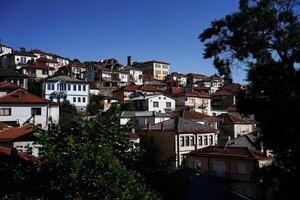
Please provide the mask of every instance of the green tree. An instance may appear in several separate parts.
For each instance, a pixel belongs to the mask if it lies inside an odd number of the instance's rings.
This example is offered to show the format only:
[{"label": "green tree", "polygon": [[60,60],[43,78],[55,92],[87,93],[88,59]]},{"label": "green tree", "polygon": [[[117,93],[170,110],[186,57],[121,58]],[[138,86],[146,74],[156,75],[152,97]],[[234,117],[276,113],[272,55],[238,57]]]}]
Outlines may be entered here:
[{"label": "green tree", "polygon": [[300,41],[299,2],[292,0],[260,0],[254,1],[240,0],[240,4],[239,11],[227,15],[223,18],[212,22],[210,27],[204,30],[199,36],[200,41],[203,42],[205,47],[204,58],[212,58],[215,66],[223,77],[228,81],[232,81],[231,72],[232,67],[236,67],[245,66],[248,72],[247,78],[249,82],[248,89],[245,93],[241,94],[238,100],[238,106],[241,112],[250,114],[254,114],[259,125],[265,134],[264,141],[267,146],[273,150],[275,160],[274,165],[276,173],[280,181],[280,191],[277,198],[288,199],[294,196],[300,187],[297,180],[298,175],[297,170],[299,158],[299,140],[300,132],[299,122],[300,106],[300,75],[298,66],[300,61]]},{"label": "green tree", "polygon": [[158,196],[144,183],[144,179],[132,168],[139,158],[140,153],[138,149],[134,149],[132,143],[129,139],[129,135],[130,127],[120,125],[119,108],[117,106],[105,114],[91,119],[86,119],[78,118],[74,120],[70,129],[59,133],[51,132],[53,133],[40,134],[41,142],[43,149],[41,157],[41,168],[48,175],[47,196],[60,199],[158,199]]}]

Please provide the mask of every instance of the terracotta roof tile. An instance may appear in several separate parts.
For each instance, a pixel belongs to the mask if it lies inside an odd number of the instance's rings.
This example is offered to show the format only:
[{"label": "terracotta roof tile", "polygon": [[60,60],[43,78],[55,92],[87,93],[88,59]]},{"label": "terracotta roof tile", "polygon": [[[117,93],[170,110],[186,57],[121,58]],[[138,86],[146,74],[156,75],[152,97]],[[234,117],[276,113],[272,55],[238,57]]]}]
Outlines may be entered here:
[{"label": "terracotta roof tile", "polygon": [[8,125],[0,121],[0,131],[9,127]]},{"label": "terracotta roof tile", "polygon": [[217,117],[221,119],[222,119],[223,123],[227,123],[240,124],[252,124],[251,122],[237,117],[227,113],[223,113],[217,116]]},{"label": "terracotta roof tile", "polygon": [[171,94],[178,94],[182,92],[184,90],[180,87],[171,87]]},{"label": "terracotta roof tile", "polygon": [[147,85],[129,85],[125,86],[119,89],[121,90],[128,91],[132,91],[141,90],[145,92],[162,92],[162,90],[153,86]]},{"label": "terracotta roof tile", "polygon": [[3,81],[4,82],[0,82],[0,90],[3,91],[12,91],[22,88],[20,87],[19,86],[9,82]]},{"label": "terracotta roof tile", "polygon": [[27,124],[19,127],[12,127],[2,131],[0,131],[0,141],[4,142],[8,142],[13,141],[18,138],[28,135],[31,135],[33,131],[31,125]]},{"label": "terracotta roof tile", "polygon": [[250,149],[247,147],[226,147],[226,148],[218,146],[210,146],[197,150],[193,151],[190,153],[188,153],[188,155],[199,156],[218,156],[235,157],[241,159],[260,160],[267,160],[272,158],[268,157],[261,152],[254,150]]},{"label": "terracotta roof tile", "polygon": [[212,97],[208,94],[196,92],[184,92],[174,95],[175,97],[180,96],[193,97],[206,98],[210,98]]},{"label": "terracotta roof tile", "polygon": [[48,104],[52,102],[48,100],[43,98],[42,98],[30,93],[27,91],[23,89],[19,89],[15,91],[8,94],[4,96],[0,97],[0,103],[3,104]]},{"label": "terracotta roof tile", "polygon": [[[17,152],[17,153],[16,157],[17,156],[21,159],[25,161],[33,161],[37,160],[37,158],[31,155],[19,152]],[[13,151],[9,148],[4,147],[0,146],[0,154],[3,155],[7,156],[11,156],[11,151]]]}]

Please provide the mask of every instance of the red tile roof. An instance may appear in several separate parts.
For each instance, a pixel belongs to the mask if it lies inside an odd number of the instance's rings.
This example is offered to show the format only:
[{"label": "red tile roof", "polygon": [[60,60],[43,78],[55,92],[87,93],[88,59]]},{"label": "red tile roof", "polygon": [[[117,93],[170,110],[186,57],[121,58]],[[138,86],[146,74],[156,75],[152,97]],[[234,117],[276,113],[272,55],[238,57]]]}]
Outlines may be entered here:
[{"label": "red tile roof", "polygon": [[8,125],[0,121],[0,131],[9,127]]},{"label": "red tile roof", "polygon": [[230,92],[225,90],[220,90],[215,93],[211,95],[213,96],[232,96],[234,95]]},{"label": "red tile roof", "polygon": [[3,91],[12,91],[22,88],[20,87],[19,86],[9,82],[3,81],[4,82],[0,82],[0,90]]},{"label": "red tile roof", "polygon": [[4,96],[0,97],[0,103],[3,104],[48,104],[52,102],[48,100],[43,98],[42,98],[30,93],[27,91],[23,89],[19,89],[15,91],[8,94]]},{"label": "red tile roof", "polygon": [[39,63],[59,63],[57,61],[53,59],[43,58],[40,58],[36,59],[36,62]]},{"label": "red tile roof", "polygon": [[259,160],[268,160],[272,158],[270,157],[268,157],[261,152],[254,150],[250,149],[247,147],[235,147],[227,146],[226,148],[218,146],[210,146],[197,150],[191,152],[186,155],[199,156],[203,156],[207,157],[208,156],[221,157],[225,156],[226,157],[234,157],[240,159]]},{"label": "red tile roof", "polygon": [[190,73],[186,75],[191,76],[193,77],[191,78],[204,78],[202,79],[207,78],[207,76],[202,74]]},{"label": "red tile roof", "polygon": [[181,112],[176,114],[178,115],[178,114],[182,117],[186,119],[197,121],[200,120],[198,121],[212,122],[216,122],[221,121],[221,119],[217,117],[212,116],[197,112],[193,111],[181,110],[183,111],[179,111]]},{"label": "red tile roof", "polygon": [[43,51],[39,49],[34,49],[30,51],[33,53],[44,55],[51,55],[51,54]]},{"label": "red tile roof", "polygon": [[221,121],[224,123],[239,124],[252,124],[251,122],[237,117],[227,113],[223,113],[217,116],[217,117],[223,120]]},{"label": "red tile roof", "polygon": [[10,142],[15,140],[19,138],[27,135],[31,135],[33,133],[33,129],[32,129],[31,125],[27,124],[19,127],[12,127],[2,131],[0,131],[0,141],[3,142]]},{"label": "red tile roof", "polygon": [[171,94],[178,94],[182,92],[184,90],[180,87],[171,87]]},{"label": "red tile roof", "polygon": [[[28,154],[27,154],[19,152],[17,152],[17,153],[16,157],[17,156],[21,159],[25,161],[33,161],[38,159],[33,156]],[[0,155],[11,156],[12,156],[11,153],[12,150],[9,148],[4,147],[0,146]]]},{"label": "red tile roof", "polygon": [[208,91],[211,89],[209,87],[201,86],[196,86],[198,87],[193,86],[192,88],[193,90],[202,92],[204,91]]},{"label": "red tile roof", "polygon": [[210,98],[212,97],[208,94],[195,92],[184,92],[174,95],[175,97],[180,96],[193,97],[206,98]]},{"label": "red tile roof", "polygon": [[140,90],[146,92],[160,92],[164,91],[160,89],[150,85],[126,85],[128,86],[121,87],[120,90],[129,91],[133,91]]},{"label": "red tile roof", "polygon": [[86,64],[84,64],[78,61],[74,61],[70,63],[69,66],[76,68],[86,68]]}]

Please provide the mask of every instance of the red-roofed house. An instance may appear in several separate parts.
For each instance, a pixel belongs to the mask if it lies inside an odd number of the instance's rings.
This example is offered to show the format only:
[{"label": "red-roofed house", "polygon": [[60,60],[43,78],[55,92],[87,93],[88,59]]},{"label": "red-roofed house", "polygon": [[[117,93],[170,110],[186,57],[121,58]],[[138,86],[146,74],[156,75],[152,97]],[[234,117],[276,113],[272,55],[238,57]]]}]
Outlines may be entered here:
[{"label": "red-roofed house", "polygon": [[222,140],[227,140],[229,136],[231,139],[232,137],[232,139],[242,135],[244,135],[248,133],[253,131],[254,125],[253,123],[247,120],[242,119],[227,113],[224,113],[217,116],[217,117],[221,119],[220,137],[218,137]]},{"label": "red-roofed house", "polygon": [[0,131],[0,146],[6,147],[9,148],[14,148],[19,152],[21,152],[35,156],[39,156],[39,149],[41,145],[35,143],[36,139],[33,133],[33,129],[31,125],[27,124],[24,125],[19,127],[13,127]]},{"label": "red-roofed house", "polygon": [[181,108],[188,108],[191,110],[209,115],[211,115],[211,99],[210,95],[204,93],[192,92],[181,92],[183,93],[176,94],[172,97],[176,98],[176,107]]},{"label": "red-roofed house", "polygon": [[[262,198],[263,193],[265,195],[272,193],[272,191],[267,191],[267,190],[260,194],[262,188],[259,188],[257,183],[253,178],[253,173],[260,168],[264,166],[272,164],[272,158],[258,151],[252,150],[246,147],[228,147],[211,146],[197,150],[191,152],[186,155],[187,166],[196,170],[201,174],[214,177],[224,182],[232,189],[236,192],[245,196],[252,199],[273,199],[266,196]],[[272,190],[272,188],[268,188],[268,190]]]},{"label": "red-roofed house", "polygon": [[122,87],[117,90],[113,92],[114,97],[121,103],[132,98],[142,95],[160,94],[164,91],[160,89],[153,86],[147,85],[128,85],[123,87]]},{"label": "red-roofed house", "polygon": [[2,82],[0,82],[0,97],[5,95],[16,90],[20,89],[21,87],[12,83],[4,81]]},{"label": "red-roofed house", "polygon": [[52,102],[46,99],[42,98],[30,93],[23,89],[19,89],[15,91],[8,94],[4,96],[0,97],[0,121],[4,122],[10,125],[17,125],[17,124],[21,125],[25,123],[32,123],[35,125],[39,126],[43,129],[47,130],[49,125],[58,124],[59,118],[59,108],[58,104]]}]

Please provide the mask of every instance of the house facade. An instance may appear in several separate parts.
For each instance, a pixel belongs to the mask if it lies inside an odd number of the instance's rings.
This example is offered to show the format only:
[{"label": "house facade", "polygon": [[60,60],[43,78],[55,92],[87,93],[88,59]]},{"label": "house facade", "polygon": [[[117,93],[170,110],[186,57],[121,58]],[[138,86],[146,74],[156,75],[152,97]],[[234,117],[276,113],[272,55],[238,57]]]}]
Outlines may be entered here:
[{"label": "house facade", "polygon": [[191,152],[186,155],[186,161],[187,167],[197,170],[200,174],[216,178],[224,183],[236,192],[248,198],[253,199],[271,199],[272,188],[262,188],[253,178],[253,173],[257,170],[272,163],[272,158],[267,156],[261,152],[249,149],[246,147],[223,147],[212,146],[197,150]]},{"label": "house facade", "polygon": [[29,88],[28,87],[28,77],[26,75],[19,73],[19,72],[12,69],[0,69],[0,81],[4,81],[12,83],[17,85],[25,89]]},{"label": "house facade", "polygon": [[58,105],[46,99],[41,98],[35,95],[30,93],[23,89],[19,89],[15,91],[1,97],[0,98],[0,121],[1,121],[7,124],[14,125],[21,125],[25,123],[31,123],[40,127],[43,129],[47,130],[49,126],[58,124],[59,120],[59,109]]},{"label": "house facade", "polygon": [[161,94],[154,94],[150,95],[141,95],[137,97],[130,99],[132,100],[136,111],[154,111],[162,113],[166,113],[171,112],[175,110],[175,99],[171,98]]},{"label": "house facade", "polygon": [[143,71],[143,74],[148,75],[153,78],[159,80],[164,80],[165,77],[170,74],[170,63],[164,62],[163,61],[151,60],[151,61],[135,63],[133,63],[133,67],[135,68]]},{"label": "house facade", "polygon": [[67,76],[58,76],[45,80],[43,83],[43,95],[45,98],[55,102],[60,102],[66,100],[68,101],[75,106],[81,111],[85,111],[87,106],[89,102],[89,85],[87,82],[69,77]]},{"label": "house facade", "polygon": [[[0,44],[0,57],[3,55],[7,54],[11,54],[13,51],[14,50],[10,47],[2,44]],[[1,62],[0,64],[0,69],[1,67]]]},{"label": "house facade", "polygon": [[190,110],[194,110],[194,111],[209,115],[211,115],[211,96],[207,94],[195,92],[183,92],[173,96],[175,99],[176,97],[176,107],[183,108],[189,108]]},{"label": "house facade", "polygon": [[174,157],[173,163],[175,168],[183,167],[184,155],[194,150],[199,149],[211,145],[215,145],[217,141],[217,137],[216,130],[210,127],[188,120],[184,119],[180,117],[175,117],[163,122],[149,125],[146,129],[137,130],[137,132],[141,137],[141,145],[149,146],[154,149],[157,153],[155,156],[157,160],[163,160],[170,157]]}]

